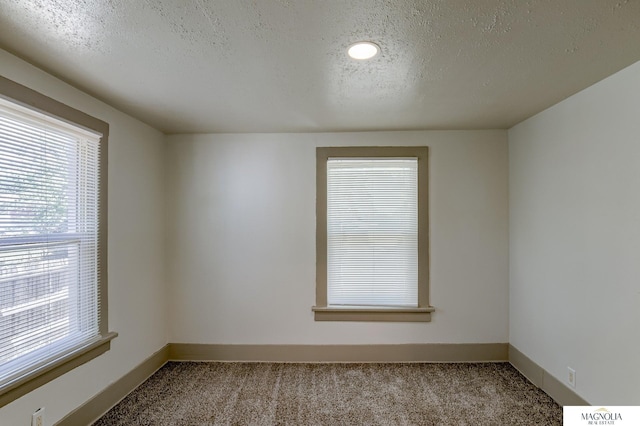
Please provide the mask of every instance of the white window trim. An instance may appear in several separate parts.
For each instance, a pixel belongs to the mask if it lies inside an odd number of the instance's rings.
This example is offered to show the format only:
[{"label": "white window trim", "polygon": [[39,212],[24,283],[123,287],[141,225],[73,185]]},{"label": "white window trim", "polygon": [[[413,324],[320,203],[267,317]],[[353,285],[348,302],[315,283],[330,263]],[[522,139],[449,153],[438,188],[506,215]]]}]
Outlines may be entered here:
[{"label": "white window trim", "polygon": [[[352,321],[429,322],[434,309],[429,302],[429,232],[428,209],[428,147],[422,146],[412,147],[316,147],[316,304],[312,308],[316,321]],[[414,308],[349,307],[328,306],[327,300],[327,160],[333,157],[345,158],[350,157],[401,157],[418,159],[418,265],[418,306]]]}]

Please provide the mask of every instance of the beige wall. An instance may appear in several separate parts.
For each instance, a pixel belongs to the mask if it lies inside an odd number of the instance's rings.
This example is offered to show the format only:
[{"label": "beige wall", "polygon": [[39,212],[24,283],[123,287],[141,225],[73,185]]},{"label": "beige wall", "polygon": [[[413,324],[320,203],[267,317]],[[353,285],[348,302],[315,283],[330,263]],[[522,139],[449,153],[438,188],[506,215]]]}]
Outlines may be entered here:
[{"label": "beige wall", "polygon": [[[507,148],[506,131],[427,131],[409,132],[294,134],[178,135],[168,137],[167,169],[169,186],[168,257],[171,308],[169,314],[170,341],[182,343],[265,344],[355,344],[506,342],[508,333],[508,245]],[[342,145],[429,145],[430,151],[431,303],[437,308],[430,323],[366,323],[314,322],[311,308],[315,301],[315,147]]]},{"label": "beige wall", "polygon": [[593,405],[640,405],[640,245],[640,62],[629,67],[512,128],[509,132],[510,176],[510,343],[565,384],[569,365],[576,370],[576,392]]},{"label": "beige wall", "polygon": [[44,406],[47,424],[52,424],[129,371],[142,361],[167,343],[164,324],[165,304],[164,273],[164,214],[164,170],[163,165],[164,135],[142,123],[100,102],[5,52],[0,49],[0,74],[109,123],[110,127],[109,150],[109,252],[109,329],[120,333],[112,343],[112,349],[104,355],[80,367],[0,409],[0,425],[28,425],[32,411]]}]

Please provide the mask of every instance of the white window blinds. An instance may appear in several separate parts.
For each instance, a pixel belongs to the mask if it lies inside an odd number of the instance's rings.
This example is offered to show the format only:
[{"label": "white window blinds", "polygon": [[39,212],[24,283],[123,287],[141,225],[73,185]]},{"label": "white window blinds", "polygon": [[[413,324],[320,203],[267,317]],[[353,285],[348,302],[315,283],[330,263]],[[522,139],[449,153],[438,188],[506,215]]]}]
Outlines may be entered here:
[{"label": "white window blinds", "polygon": [[395,307],[418,307],[418,163],[416,158],[329,158],[327,162],[327,295],[328,305]]},{"label": "white window blinds", "polygon": [[11,382],[15,378],[99,338],[98,257],[98,203],[100,136],[0,99],[0,385]]}]

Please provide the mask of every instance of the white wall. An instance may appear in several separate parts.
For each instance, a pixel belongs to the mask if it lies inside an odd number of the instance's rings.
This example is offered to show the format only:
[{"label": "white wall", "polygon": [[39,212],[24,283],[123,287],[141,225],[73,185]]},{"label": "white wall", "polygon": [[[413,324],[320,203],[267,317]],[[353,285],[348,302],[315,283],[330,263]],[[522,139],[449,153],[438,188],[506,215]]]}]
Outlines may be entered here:
[{"label": "white wall", "polygon": [[109,231],[108,239],[109,249],[109,329],[119,333],[119,337],[112,341],[112,349],[107,353],[45,385],[0,409],[0,424],[17,426],[30,424],[30,414],[39,407],[46,407],[45,417],[48,424],[52,424],[118,379],[167,343],[164,319],[165,301],[164,274],[164,194],[164,135],[144,124],[106,105],[7,53],[0,50],[0,74],[6,77],[105,121],[110,124],[109,152],[109,207],[108,211]]},{"label": "white wall", "polygon": [[640,405],[640,239],[640,62],[629,67],[512,128],[509,132],[510,176],[510,343],[566,384],[568,365],[576,370],[577,393],[591,403],[598,405]]},{"label": "white wall", "polygon": [[[177,135],[168,137],[167,161],[169,209],[168,217],[169,323],[170,342],[186,343],[247,344],[357,344],[506,342],[508,334],[508,164],[506,131],[432,131],[412,132],[293,134]],[[431,303],[437,308],[430,323],[374,323],[314,322],[311,308],[315,301],[315,147],[342,145],[428,145],[430,153]]]}]

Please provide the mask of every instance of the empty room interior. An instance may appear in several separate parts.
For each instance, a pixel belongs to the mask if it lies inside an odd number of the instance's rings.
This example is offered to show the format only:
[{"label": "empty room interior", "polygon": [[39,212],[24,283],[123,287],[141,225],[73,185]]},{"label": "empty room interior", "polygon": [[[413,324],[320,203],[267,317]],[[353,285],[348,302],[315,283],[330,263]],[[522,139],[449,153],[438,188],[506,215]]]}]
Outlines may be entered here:
[{"label": "empty room interior", "polygon": [[[30,425],[35,412],[43,408],[44,425],[90,425],[162,367],[186,365],[185,361],[225,361],[343,365],[374,363],[486,363],[514,368],[560,406],[640,406],[640,2],[616,0],[298,1],[108,1],[0,0],[0,116],[75,134],[83,143],[68,147],[62,135],[51,144],[68,154],[45,154],[53,166],[43,166],[42,200],[58,187],[70,201],[41,216],[24,210],[39,206],[16,173],[29,173],[39,162],[12,156],[35,145],[13,135],[0,140],[0,426]],[[412,173],[398,185],[415,185],[414,232],[405,259],[381,249],[376,261],[394,273],[410,263],[406,287],[363,287],[358,267],[333,265],[358,257],[336,242],[359,237],[360,228],[335,236],[352,218],[333,226],[337,213],[355,210],[356,195],[333,193],[355,190],[339,177],[367,169]],[[347,50],[360,41],[375,54],[370,59],[351,58]],[[25,220],[60,220],[54,229],[26,230]],[[48,268],[36,278],[24,279],[22,260]],[[18,285],[45,282],[48,289],[19,296]],[[383,215],[392,228],[402,221],[396,213]],[[57,184],[59,176],[75,175],[73,184]],[[0,120],[0,136],[15,130]],[[89,234],[88,216],[95,217],[95,234]],[[54,276],[70,282],[54,290]],[[382,190],[368,200],[401,190]]]}]

